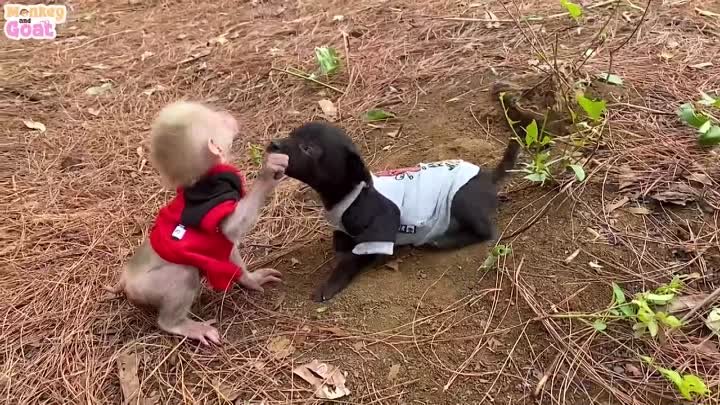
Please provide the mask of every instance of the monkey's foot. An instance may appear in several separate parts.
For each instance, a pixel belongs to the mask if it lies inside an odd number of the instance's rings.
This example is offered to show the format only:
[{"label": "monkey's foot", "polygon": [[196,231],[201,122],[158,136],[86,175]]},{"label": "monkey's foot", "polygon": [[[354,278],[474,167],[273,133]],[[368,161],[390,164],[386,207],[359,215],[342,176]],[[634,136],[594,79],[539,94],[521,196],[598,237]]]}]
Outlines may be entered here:
[{"label": "monkey's foot", "polygon": [[220,335],[216,328],[209,326],[215,322],[215,319],[204,322],[198,322],[187,319],[175,327],[165,328],[166,331],[192,339],[200,341],[203,344],[207,346],[211,342],[216,344],[220,344]]}]

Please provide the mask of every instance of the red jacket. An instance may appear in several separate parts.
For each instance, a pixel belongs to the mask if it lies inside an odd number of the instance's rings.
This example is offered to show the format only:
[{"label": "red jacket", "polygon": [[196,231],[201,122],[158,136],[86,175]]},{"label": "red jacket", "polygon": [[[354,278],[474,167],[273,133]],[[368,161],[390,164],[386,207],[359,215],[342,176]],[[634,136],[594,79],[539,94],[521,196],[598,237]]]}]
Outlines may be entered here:
[{"label": "red jacket", "polygon": [[244,270],[230,261],[230,255],[234,243],[226,238],[220,228],[221,221],[233,212],[239,200],[245,196],[245,179],[234,166],[219,164],[212,168],[204,177],[191,187],[177,189],[177,194],[167,205],[160,209],[150,234],[150,243],[157,254],[166,261],[177,264],[191,266],[199,269],[206,278],[211,287],[217,291],[227,291]]}]

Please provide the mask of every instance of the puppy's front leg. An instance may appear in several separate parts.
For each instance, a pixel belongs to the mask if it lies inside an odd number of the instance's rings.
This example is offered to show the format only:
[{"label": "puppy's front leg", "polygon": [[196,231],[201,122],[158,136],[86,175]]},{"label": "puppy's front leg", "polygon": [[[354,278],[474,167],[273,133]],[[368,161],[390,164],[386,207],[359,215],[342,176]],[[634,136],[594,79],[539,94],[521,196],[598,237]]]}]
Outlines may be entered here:
[{"label": "puppy's front leg", "polygon": [[356,275],[369,266],[379,257],[375,254],[367,255],[358,255],[351,253],[355,243],[349,236],[336,230],[333,235],[333,243],[337,262],[326,281],[315,290],[312,297],[314,301],[321,302],[329,300],[346,287]]}]

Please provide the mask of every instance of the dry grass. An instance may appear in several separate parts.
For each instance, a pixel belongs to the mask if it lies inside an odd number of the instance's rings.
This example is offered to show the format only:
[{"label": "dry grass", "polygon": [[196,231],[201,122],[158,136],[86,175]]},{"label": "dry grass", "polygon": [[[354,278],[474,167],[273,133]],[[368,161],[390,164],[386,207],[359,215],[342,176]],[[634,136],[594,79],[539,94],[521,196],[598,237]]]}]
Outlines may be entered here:
[{"label": "dry grass", "polygon": [[[120,266],[146,233],[156,210],[167,200],[141,146],[153,115],[167,102],[180,98],[201,99],[229,109],[244,125],[245,138],[236,145],[238,164],[253,171],[246,144],[260,144],[321,113],[315,101],[324,96],[336,102],[343,124],[370,155],[378,151],[378,140],[359,116],[377,105],[408,117],[419,100],[438,85],[469,80],[492,69],[501,75],[528,71],[533,47],[553,42],[556,33],[566,40],[556,57],[566,59],[580,56],[610,13],[601,6],[589,12],[594,18],[578,35],[563,15],[520,28],[513,22],[518,15],[556,15],[556,4],[515,4],[488,6],[504,21],[501,29],[486,28],[482,7],[440,0],[325,4],[269,2],[109,2],[76,1],[56,42],[0,42],[0,118],[0,212],[0,298],[5,314],[0,325],[0,393],[5,404],[120,403],[116,359],[130,353],[139,360],[141,390],[150,403],[221,403],[262,398],[273,403],[312,403],[312,394],[290,374],[295,356],[278,359],[265,347],[274,337],[283,336],[314,341],[317,345],[341,339],[419,350],[427,361],[448,373],[448,388],[457,374],[490,383],[490,398],[514,351],[497,371],[474,373],[441,362],[432,350],[443,337],[417,328],[472,302],[462,302],[442,313],[419,317],[410,325],[372,335],[359,331],[331,329],[322,323],[272,309],[273,304],[236,290],[227,296],[203,295],[197,308],[203,318],[217,317],[232,342],[211,351],[157,332],[152,317],[108,296],[101,287],[115,279]],[[716,288],[715,269],[718,247],[717,210],[701,221],[686,224],[687,239],[668,231],[670,224],[683,223],[671,209],[643,220],[639,227],[619,229],[609,213],[583,197],[586,189],[626,179],[624,191],[633,198],[648,197],[686,183],[688,174],[704,173],[711,182],[704,187],[704,204],[718,208],[717,156],[699,149],[687,129],[677,123],[673,113],[678,103],[696,98],[697,89],[720,89],[720,71],[715,67],[698,70],[687,67],[710,59],[720,51],[718,20],[697,15],[691,7],[703,7],[702,1],[654,8],[634,37],[614,56],[613,69],[629,83],[628,91],[611,98],[609,126],[592,164],[592,177],[586,186],[565,188],[557,196],[575,201],[616,243],[636,255],[630,263],[606,263],[607,274],[596,274],[595,281],[639,282],[639,288],[667,281],[673,273],[700,271],[702,278],[690,287],[699,292]],[[550,378],[541,391],[555,403],[565,403],[564,394],[587,379],[620,404],[653,403],[648,393],[675,398],[666,381],[646,369],[632,380],[618,374],[612,359],[625,364],[638,352],[654,356],[664,365],[703,375],[718,400],[719,353],[687,349],[703,339],[694,330],[668,337],[663,344],[634,339],[621,328],[611,337],[598,334],[590,327],[549,317],[548,303],[537,301],[518,268],[501,274],[537,316],[518,325],[523,338],[529,323],[542,322],[558,354],[553,362],[541,365]],[[286,183],[276,193],[255,233],[245,243],[251,263],[269,264],[326,232],[318,207],[295,183]],[[314,46],[332,45],[344,55],[345,69],[328,83],[344,94],[280,72],[289,67],[312,71]],[[584,65],[583,73],[607,70],[608,50],[622,44],[633,28],[618,15],[608,25],[608,39],[599,54]],[[381,388],[366,380],[361,394],[349,398],[350,403],[396,403],[412,381]],[[649,243],[690,252],[690,259],[677,264],[647,253]],[[113,88],[102,96],[87,96],[84,91],[108,81]],[[44,134],[24,127],[23,118],[45,123]],[[503,332],[486,328],[478,338],[486,340]],[[622,7],[637,20],[641,12],[622,1]],[[664,50],[674,55],[666,61],[656,56]],[[224,34],[227,44],[207,43]],[[505,311],[495,297],[493,313]]]}]

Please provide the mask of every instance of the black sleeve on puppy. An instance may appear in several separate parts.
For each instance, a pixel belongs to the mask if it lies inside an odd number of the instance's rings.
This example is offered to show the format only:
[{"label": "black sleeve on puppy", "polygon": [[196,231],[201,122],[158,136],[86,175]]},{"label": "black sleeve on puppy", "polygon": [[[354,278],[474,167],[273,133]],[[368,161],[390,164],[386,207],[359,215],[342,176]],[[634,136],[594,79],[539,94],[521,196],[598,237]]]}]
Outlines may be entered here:
[{"label": "black sleeve on puppy", "polygon": [[355,245],[355,243],[352,238],[352,237],[345,233],[341,231],[333,231],[333,247],[334,251],[339,252],[351,252]]},{"label": "black sleeve on puppy", "polygon": [[374,189],[370,188],[362,191],[350,207],[342,215],[342,225],[352,237],[355,245],[351,252],[358,255],[380,254],[392,256],[397,233],[400,223],[400,210],[395,204]]}]

